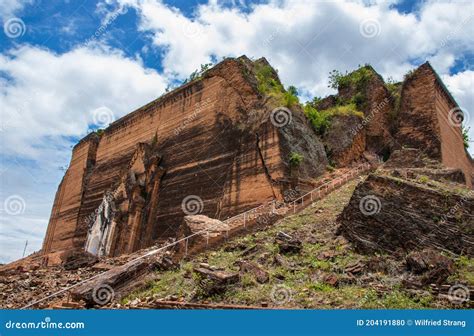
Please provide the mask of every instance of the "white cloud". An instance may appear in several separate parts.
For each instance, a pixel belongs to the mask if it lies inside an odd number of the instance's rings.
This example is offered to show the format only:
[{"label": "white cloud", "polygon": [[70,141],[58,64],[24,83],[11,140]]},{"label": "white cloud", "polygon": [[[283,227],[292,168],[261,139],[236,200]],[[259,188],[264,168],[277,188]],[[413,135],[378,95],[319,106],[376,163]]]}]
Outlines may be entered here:
[{"label": "white cloud", "polygon": [[92,123],[98,124],[94,118],[94,111],[104,107],[110,109],[117,118],[159,96],[166,86],[166,80],[154,70],[144,68],[140,61],[127,58],[120,52],[114,49],[99,47],[82,47],[64,54],[58,55],[48,50],[30,46],[25,46],[20,48],[11,50],[6,54],[0,55],[0,73],[5,78],[0,90],[2,125],[1,140],[10,146],[2,146],[0,150],[3,154],[13,154],[35,159],[44,153],[37,150],[39,146],[45,146],[53,140],[69,136],[76,137],[84,135]]},{"label": "white cloud", "polygon": [[[235,7],[223,6],[217,1],[198,6],[192,19],[185,16],[177,9],[155,0],[116,0],[123,6],[131,6],[137,10],[141,18],[140,29],[152,33],[154,46],[165,49],[163,63],[165,70],[184,78],[202,63],[210,62],[212,56],[237,56],[243,54],[256,57],[265,56],[278,69],[283,80],[315,95],[324,95],[328,93],[326,82],[329,71],[333,69],[350,70],[362,63],[371,63],[384,77],[391,76],[396,79],[401,79],[406,71],[413,67],[410,60],[432,60],[438,71],[443,74],[448,72],[454,61],[454,56],[474,48],[474,34],[468,30],[473,20],[470,3],[424,3],[417,14],[401,14],[391,7],[392,2],[381,2],[376,5],[366,6],[363,2],[271,1],[267,4],[254,5],[250,12],[244,12]],[[368,33],[364,36],[361,31]]]},{"label": "white cloud", "polygon": [[[29,240],[29,252],[39,249],[45,232],[56,188],[63,172],[58,169],[68,163],[72,141],[65,137],[83,137],[91,124],[102,126],[111,121],[111,116],[118,118],[148,102],[162,94],[166,86],[166,80],[154,70],[144,68],[140,60],[127,58],[118,50],[96,46],[83,47],[58,55],[46,49],[30,46],[20,47],[0,55],[0,153],[2,158],[0,168],[0,206],[10,195],[19,195],[24,199],[27,206],[24,214],[17,216],[11,216],[0,208],[0,262],[8,261],[21,256],[25,239]],[[13,234],[16,240],[9,239]]]},{"label": "white cloud", "polygon": [[23,9],[25,5],[32,4],[34,0],[2,0],[2,2],[0,8],[0,17],[1,21],[5,21],[9,19],[14,16],[18,12]]},{"label": "white cloud", "polygon": [[[465,117],[465,126],[470,127],[469,135],[470,139],[474,141],[474,75],[474,71],[470,70],[467,70],[451,76],[447,75],[443,76],[442,78],[449,90],[455,98],[458,104],[463,110]],[[474,156],[474,142],[471,141],[469,150],[472,156]]]}]

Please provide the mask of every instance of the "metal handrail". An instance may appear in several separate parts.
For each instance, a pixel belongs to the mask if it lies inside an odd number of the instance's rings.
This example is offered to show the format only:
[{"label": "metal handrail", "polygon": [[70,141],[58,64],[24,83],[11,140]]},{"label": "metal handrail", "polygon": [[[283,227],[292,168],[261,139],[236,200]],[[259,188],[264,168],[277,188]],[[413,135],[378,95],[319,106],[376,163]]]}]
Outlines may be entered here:
[{"label": "metal handrail", "polygon": [[[220,223],[212,226],[175,241],[166,245],[153,250],[120,266],[130,265],[142,259],[150,256],[174,246],[182,242],[186,242],[191,238],[210,231],[215,228],[221,225]],[[105,271],[61,290],[48,296],[24,306],[20,309],[26,309],[48,299],[68,291],[78,286],[93,280],[108,271]],[[246,214],[251,212],[255,212],[256,210],[269,205],[275,204],[276,200],[272,200],[257,207],[248,210],[244,212],[229,218],[222,222],[225,223],[242,216],[244,217],[244,226],[245,228]],[[320,192],[325,185],[327,190],[332,181],[324,184],[314,189],[295,200],[290,203],[294,205],[294,211],[296,211],[296,201],[301,200],[304,205],[303,198],[310,194],[312,198],[312,193],[317,191]],[[345,179],[349,174],[352,178],[352,173],[356,172],[356,176],[361,167],[356,168],[348,173],[343,175]],[[362,171],[368,170],[370,168],[370,164],[365,164],[361,170]],[[186,253],[187,251],[187,244],[186,246]]]}]

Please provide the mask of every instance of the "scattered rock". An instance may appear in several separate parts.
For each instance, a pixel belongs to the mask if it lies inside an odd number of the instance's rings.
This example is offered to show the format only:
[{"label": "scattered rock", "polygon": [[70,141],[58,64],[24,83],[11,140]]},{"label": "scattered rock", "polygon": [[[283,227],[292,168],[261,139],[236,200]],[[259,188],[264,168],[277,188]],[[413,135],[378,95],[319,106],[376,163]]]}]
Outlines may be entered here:
[{"label": "scattered rock", "polygon": [[199,268],[194,268],[194,272],[199,275],[200,279],[198,284],[201,294],[208,296],[219,293],[221,293],[226,290],[226,287],[239,281],[239,274],[223,271],[215,271],[205,268]]},{"label": "scattered rock", "polygon": [[98,257],[89,253],[84,251],[74,250],[69,253],[65,256],[64,269],[69,270],[74,270],[96,264],[99,260]]},{"label": "scattered rock", "polygon": [[289,268],[290,266],[288,262],[285,258],[285,257],[279,254],[276,254],[274,258],[274,263],[279,266],[286,268]]},{"label": "scattered rock", "polygon": [[283,232],[279,232],[277,235],[276,240],[275,240],[279,247],[279,249],[280,253],[287,254],[294,253],[298,253],[301,251],[302,247],[302,242],[298,239],[294,238],[291,236]]},{"label": "scattered rock", "polygon": [[257,282],[262,284],[268,282],[269,280],[269,274],[268,272],[264,270],[256,264],[252,262],[251,262],[244,261],[240,263],[240,275],[242,275],[246,273],[250,273],[254,275],[257,281]]},{"label": "scattered rock", "polygon": [[256,254],[258,251],[258,246],[256,245],[252,245],[254,246],[249,247],[242,252],[241,255],[242,256],[248,256]]},{"label": "scattered rock", "polygon": [[347,274],[356,275],[362,273],[362,272],[364,269],[364,265],[361,261],[357,261],[353,263],[352,263],[345,267],[345,271]]},{"label": "scattered rock", "polygon": [[433,283],[440,285],[445,282],[450,275],[454,273],[454,262],[449,258],[440,254],[440,253],[435,250],[429,248],[421,251],[412,252],[407,256],[406,261],[407,269],[417,275],[421,275],[420,281],[421,285],[427,285]]},{"label": "scattered rock", "polygon": [[433,269],[440,266],[445,266],[449,268],[453,268],[453,263],[451,259],[442,255],[438,252],[432,249],[428,248],[421,251],[416,251],[411,253],[406,257],[406,261],[407,269],[412,272],[416,274],[420,274]]},{"label": "scattered rock", "polygon": [[317,257],[318,260],[329,260],[334,258],[335,254],[335,252],[333,251],[322,251]]},{"label": "scattered rock", "polygon": [[323,282],[327,284],[336,287],[339,281],[337,275],[330,273],[332,274],[328,274],[323,277]]},{"label": "scattered rock", "polygon": [[92,266],[92,270],[101,271],[105,271],[109,270],[115,266],[101,262],[98,263]]}]

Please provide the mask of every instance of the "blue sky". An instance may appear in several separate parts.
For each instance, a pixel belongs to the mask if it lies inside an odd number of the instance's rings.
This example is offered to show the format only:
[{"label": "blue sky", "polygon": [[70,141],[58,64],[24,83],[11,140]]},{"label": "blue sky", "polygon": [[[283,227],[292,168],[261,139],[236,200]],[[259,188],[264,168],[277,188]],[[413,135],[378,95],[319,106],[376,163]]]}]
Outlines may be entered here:
[{"label": "blue sky", "polygon": [[[401,80],[406,72],[429,60],[442,78],[465,113],[467,126],[474,124],[473,81],[474,37],[474,5],[472,1],[353,1],[349,2],[301,0],[287,1],[205,1],[113,0],[89,1],[3,0],[0,6],[0,18],[3,29],[0,33],[0,141],[1,145],[0,182],[0,263],[20,258],[27,239],[27,254],[39,249],[45,232],[55,192],[70,158],[71,146],[91,129],[101,127],[161,95],[167,86],[177,85],[201,64],[227,56],[266,57],[278,70],[284,84],[297,86],[303,99],[331,94],[326,81],[332,69],[343,71],[355,69],[359,64],[370,63],[385,78]],[[474,126],[470,135],[474,139]]]}]

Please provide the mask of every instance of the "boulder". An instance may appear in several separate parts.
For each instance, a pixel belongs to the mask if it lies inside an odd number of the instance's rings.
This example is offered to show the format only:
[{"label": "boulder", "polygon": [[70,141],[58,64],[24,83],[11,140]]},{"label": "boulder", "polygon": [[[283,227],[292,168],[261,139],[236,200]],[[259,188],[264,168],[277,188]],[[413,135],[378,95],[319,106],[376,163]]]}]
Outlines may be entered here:
[{"label": "boulder", "polygon": [[326,274],[323,278],[323,282],[331,286],[335,287],[338,285],[339,279],[337,275],[332,273],[330,274]]},{"label": "boulder", "polygon": [[203,296],[210,296],[214,294],[218,294],[224,292],[229,285],[233,284],[238,282],[239,278],[239,274],[218,270],[212,270],[208,268],[202,267],[197,267],[193,270],[198,276],[198,282],[197,284],[199,293]]},{"label": "boulder", "polygon": [[184,217],[183,236],[187,236],[197,234],[196,236],[192,237],[191,241],[191,245],[196,245],[205,244],[210,240],[226,234],[230,227],[225,223],[221,221],[216,219],[210,218],[204,215],[189,215]]},{"label": "boulder", "polygon": [[454,273],[454,264],[453,260],[441,254],[437,251],[430,248],[419,251],[415,251],[409,254],[406,258],[406,265],[408,270],[417,275],[422,275],[420,281],[422,285],[427,285],[432,283],[439,284],[437,285],[444,283],[449,276]]},{"label": "boulder", "polygon": [[251,262],[243,261],[240,264],[240,275],[247,273],[253,274],[256,278],[257,282],[262,284],[268,282],[269,280],[269,273],[260,267],[255,263]]},{"label": "boulder", "polygon": [[473,225],[474,197],[467,192],[463,192],[448,185],[429,186],[411,181],[384,175],[383,172],[370,174],[368,178],[357,186],[349,203],[338,218],[341,223],[337,233],[342,235],[355,246],[358,252],[367,253],[374,253],[379,252],[404,255],[412,251],[427,248],[431,248],[442,251],[446,250],[456,254],[474,255]]},{"label": "boulder", "polygon": [[279,251],[283,254],[298,253],[301,251],[302,247],[302,242],[298,239],[291,236],[283,232],[279,232],[275,240],[279,247]]},{"label": "boulder", "polygon": [[280,266],[284,268],[289,268],[290,266],[289,262],[285,259],[285,257],[279,254],[276,254],[273,261],[275,265]]},{"label": "boulder", "polygon": [[74,250],[64,256],[64,263],[63,267],[67,270],[74,270],[96,264],[99,260],[98,257],[85,251]]}]

